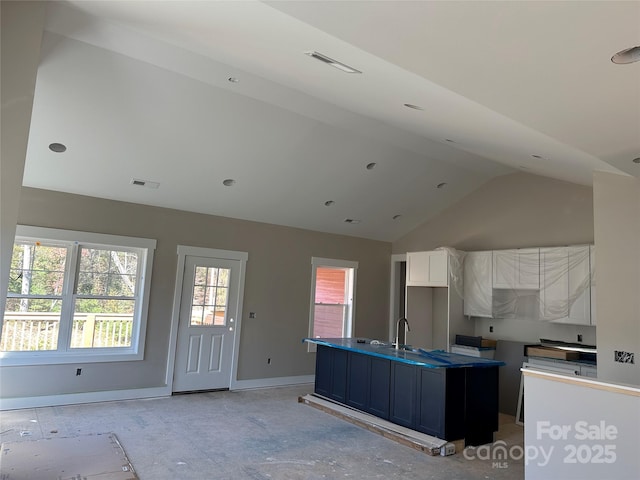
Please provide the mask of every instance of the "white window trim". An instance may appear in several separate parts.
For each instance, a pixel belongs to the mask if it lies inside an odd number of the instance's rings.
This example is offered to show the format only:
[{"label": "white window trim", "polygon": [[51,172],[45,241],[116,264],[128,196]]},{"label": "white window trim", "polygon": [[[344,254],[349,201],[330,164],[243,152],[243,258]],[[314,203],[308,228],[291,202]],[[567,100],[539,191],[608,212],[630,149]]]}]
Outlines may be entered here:
[{"label": "white window trim", "polygon": [[[0,352],[0,361],[3,366],[35,365],[132,361],[143,360],[144,354],[149,300],[153,259],[156,246],[156,240],[143,238],[55,229],[49,228],[17,225],[16,230],[16,240],[21,238],[37,240],[49,240],[67,242],[85,243],[95,247],[117,247],[141,249],[144,266],[140,276],[141,288],[141,301],[136,306],[135,316],[139,319],[132,333],[132,345],[128,348],[75,349],[72,351]],[[0,316],[0,333],[2,330],[3,318]]]},{"label": "white window trim", "polygon": [[[352,287],[352,300],[350,306],[350,312],[347,336],[348,338],[352,337],[355,330],[355,316],[356,296],[357,276],[358,262],[345,260],[324,258],[320,257],[312,257],[311,261],[312,269],[312,274],[310,300],[309,329],[308,337],[313,339],[315,300],[316,278],[317,267],[344,268],[353,270]],[[307,352],[317,352],[317,344],[307,342]]]}]

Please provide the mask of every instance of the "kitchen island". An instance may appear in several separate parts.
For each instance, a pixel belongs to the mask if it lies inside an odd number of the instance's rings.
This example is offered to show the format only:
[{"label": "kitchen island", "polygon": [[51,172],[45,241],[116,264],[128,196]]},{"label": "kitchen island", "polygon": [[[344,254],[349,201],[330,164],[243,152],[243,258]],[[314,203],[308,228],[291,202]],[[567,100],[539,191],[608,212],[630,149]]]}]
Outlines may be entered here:
[{"label": "kitchen island", "polygon": [[427,350],[408,347],[396,349],[388,343],[367,339],[345,338],[317,339],[307,338],[303,340],[317,345],[315,388],[316,394],[397,424],[448,441],[464,439],[466,445],[479,445],[492,442],[494,434],[498,429],[498,368],[505,363],[493,360],[449,353],[439,350]]}]

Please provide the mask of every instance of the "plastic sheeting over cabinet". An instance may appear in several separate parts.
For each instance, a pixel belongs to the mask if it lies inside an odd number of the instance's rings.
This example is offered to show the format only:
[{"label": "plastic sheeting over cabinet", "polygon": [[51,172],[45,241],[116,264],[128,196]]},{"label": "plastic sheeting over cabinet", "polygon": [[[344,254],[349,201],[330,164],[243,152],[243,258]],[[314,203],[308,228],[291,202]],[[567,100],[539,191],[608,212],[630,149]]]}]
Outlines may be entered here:
[{"label": "plastic sheeting over cabinet", "polygon": [[591,287],[594,283],[593,245],[578,246],[474,252],[456,252],[455,258],[463,264],[463,295],[465,306],[465,315],[480,317],[505,318],[515,318],[518,314],[518,307],[526,297],[528,305],[534,301],[538,306],[537,320],[588,325],[593,324],[591,308]]}]

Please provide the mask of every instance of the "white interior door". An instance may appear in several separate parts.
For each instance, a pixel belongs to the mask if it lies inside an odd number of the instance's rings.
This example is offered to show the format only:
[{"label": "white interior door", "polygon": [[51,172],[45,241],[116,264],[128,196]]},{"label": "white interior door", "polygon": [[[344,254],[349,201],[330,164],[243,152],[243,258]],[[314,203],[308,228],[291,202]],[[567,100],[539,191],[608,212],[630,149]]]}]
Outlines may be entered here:
[{"label": "white interior door", "polygon": [[236,260],[186,255],[180,304],[174,372],[173,392],[178,392],[229,388],[231,377],[237,322],[239,286],[241,262]]}]

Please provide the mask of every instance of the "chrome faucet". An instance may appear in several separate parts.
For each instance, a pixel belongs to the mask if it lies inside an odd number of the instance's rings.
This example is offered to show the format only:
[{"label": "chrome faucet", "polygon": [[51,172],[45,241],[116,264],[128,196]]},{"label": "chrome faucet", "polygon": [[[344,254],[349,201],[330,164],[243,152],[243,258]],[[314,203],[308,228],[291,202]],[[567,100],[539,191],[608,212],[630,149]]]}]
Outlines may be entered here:
[{"label": "chrome faucet", "polygon": [[397,321],[396,334],[395,347],[396,349],[400,349],[400,343],[399,339],[400,335],[400,324],[404,322],[406,326],[405,332],[405,336],[404,340],[406,343],[406,330],[411,331],[410,328],[408,320],[404,317],[400,317]]}]

